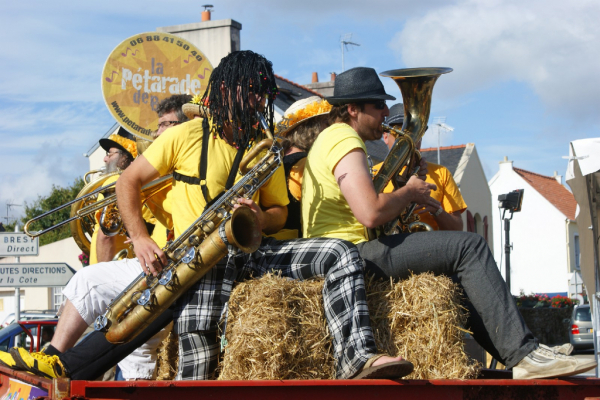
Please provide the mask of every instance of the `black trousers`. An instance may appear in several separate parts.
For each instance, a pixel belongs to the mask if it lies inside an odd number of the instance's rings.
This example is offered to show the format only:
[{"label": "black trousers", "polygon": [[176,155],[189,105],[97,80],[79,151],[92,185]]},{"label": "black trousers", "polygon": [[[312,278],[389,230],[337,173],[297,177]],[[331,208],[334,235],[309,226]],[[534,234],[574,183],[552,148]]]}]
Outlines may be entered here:
[{"label": "black trousers", "polygon": [[92,332],[76,346],[61,354],[59,357],[69,376],[72,380],[95,380],[150,339],[173,320],[173,312],[169,309],[164,312],[143,331],[128,343],[120,344],[113,344],[106,340],[104,333],[100,332]]}]

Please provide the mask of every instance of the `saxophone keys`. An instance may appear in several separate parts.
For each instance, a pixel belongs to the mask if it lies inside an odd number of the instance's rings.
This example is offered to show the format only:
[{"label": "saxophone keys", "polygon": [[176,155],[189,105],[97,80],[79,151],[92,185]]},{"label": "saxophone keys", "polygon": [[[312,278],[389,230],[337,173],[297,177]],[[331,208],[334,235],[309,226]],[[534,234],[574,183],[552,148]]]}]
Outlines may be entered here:
[{"label": "saxophone keys", "polygon": [[138,305],[144,306],[149,303],[152,295],[150,289],[147,289],[142,292],[140,297],[137,301]]},{"label": "saxophone keys", "polygon": [[108,324],[108,321],[105,315],[102,315],[97,317],[94,323],[94,329],[97,331],[101,331],[105,329]]},{"label": "saxophone keys", "polygon": [[196,235],[191,235],[188,240],[190,244],[191,245],[195,247],[199,246],[201,242],[199,237]]},{"label": "saxophone keys", "polygon": [[159,282],[159,284],[166,286],[171,282],[173,275],[173,271],[174,270],[170,269],[167,271],[162,273],[161,276],[161,277],[158,282]]},{"label": "saxophone keys", "polygon": [[192,263],[196,258],[196,251],[194,247],[189,247],[184,255],[181,260],[183,263],[188,264]]}]

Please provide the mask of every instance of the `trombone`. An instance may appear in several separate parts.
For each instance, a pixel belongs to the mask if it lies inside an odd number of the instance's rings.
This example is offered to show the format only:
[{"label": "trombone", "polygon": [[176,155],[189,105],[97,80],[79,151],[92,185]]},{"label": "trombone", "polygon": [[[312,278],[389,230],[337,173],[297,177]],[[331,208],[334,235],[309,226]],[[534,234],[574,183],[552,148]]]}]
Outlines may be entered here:
[{"label": "trombone", "polygon": [[[64,225],[78,220],[82,220],[98,211],[110,206],[116,208],[116,193],[114,193],[114,187],[116,182],[99,187],[84,195],[77,198],[54,209],[40,215],[28,221],[23,228],[25,233],[32,238],[40,236]],[[145,202],[150,198],[172,185],[172,175],[169,174],[159,178],[147,184],[142,187],[142,201]],[[47,228],[36,231],[31,231],[31,225],[57,212],[66,208],[71,206],[71,214],[70,218],[59,222]],[[74,238],[82,250],[85,251],[84,246],[89,252],[89,242],[87,246],[82,243],[81,236],[85,234],[86,229],[80,228],[76,228],[76,232],[72,232]],[[118,233],[122,228],[122,222],[120,218],[117,224],[112,224],[108,231]],[[113,192],[100,201],[95,201],[100,193],[109,193]],[[105,181],[108,177],[121,173],[119,172],[102,176],[99,180]],[[97,183],[97,180],[88,184],[80,193],[87,191],[90,185]]]}]

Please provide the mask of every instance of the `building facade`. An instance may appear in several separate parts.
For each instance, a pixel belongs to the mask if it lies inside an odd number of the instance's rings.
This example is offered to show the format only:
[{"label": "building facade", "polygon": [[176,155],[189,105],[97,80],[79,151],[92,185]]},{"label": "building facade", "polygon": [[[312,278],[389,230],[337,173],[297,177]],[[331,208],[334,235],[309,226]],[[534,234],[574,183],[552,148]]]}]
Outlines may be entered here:
[{"label": "building facade", "polygon": [[[496,206],[499,195],[508,193],[516,189],[524,189],[522,210],[514,214],[510,224],[509,238],[512,246],[510,257],[511,292],[516,296],[522,291],[526,293],[568,293],[570,280],[574,272],[578,270],[579,250],[578,240],[579,236],[575,216],[577,204],[572,194],[562,184],[562,176],[546,176],[514,167],[513,162],[506,159],[499,164],[499,170],[489,182],[492,198],[492,204]],[[506,258],[504,248],[504,224],[501,220],[500,211],[495,211],[494,216],[495,233],[499,239],[495,241],[495,257],[502,274],[505,275]]]}]

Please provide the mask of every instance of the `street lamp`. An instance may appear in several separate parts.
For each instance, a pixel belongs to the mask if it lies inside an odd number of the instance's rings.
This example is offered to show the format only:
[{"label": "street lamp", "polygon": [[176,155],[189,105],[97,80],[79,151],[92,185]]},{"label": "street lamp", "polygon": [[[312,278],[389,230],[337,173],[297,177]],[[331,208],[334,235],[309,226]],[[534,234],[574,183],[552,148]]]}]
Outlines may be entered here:
[{"label": "street lamp", "polygon": [[[498,196],[499,203],[498,207],[503,210],[502,219],[504,220],[505,238],[505,255],[506,259],[505,264],[505,277],[506,283],[510,292],[511,285],[510,278],[510,253],[511,249],[509,237],[510,225],[510,221],[512,218],[515,211],[520,213],[523,199],[524,189],[518,189],[506,194],[502,194]],[[510,213],[510,218],[504,218],[508,210]]]}]

